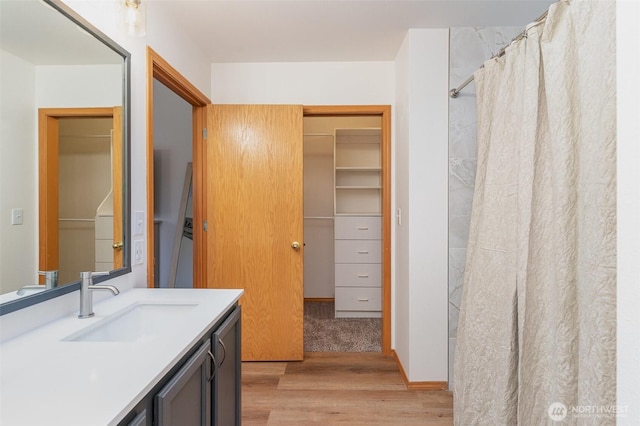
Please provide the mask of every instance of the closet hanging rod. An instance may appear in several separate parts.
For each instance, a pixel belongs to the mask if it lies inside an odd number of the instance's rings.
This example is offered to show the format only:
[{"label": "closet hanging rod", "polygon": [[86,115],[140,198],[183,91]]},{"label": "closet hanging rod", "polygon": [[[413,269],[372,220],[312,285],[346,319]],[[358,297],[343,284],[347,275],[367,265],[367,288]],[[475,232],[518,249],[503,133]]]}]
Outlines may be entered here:
[{"label": "closet hanging rod", "polygon": [[110,134],[106,135],[94,134],[90,134],[88,135],[61,135],[58,137],[71,138],[110,138],[111,136]]},{"label": "closet hanging rod", "polygon": [[332,216],[305,216],[304,219],[324,220],[334,220],[334,217]]},{"label": "closet hanging rod", "polygon": [[58,220],[61,222],[95,222],[95,219],[74,218],[59,218]]},{"label": "closet hanging rod", "polygon": [[[499,58],[505,55],[506,50],[511,44],[520,40],[526,38],[528,30],[533,27],[541,23],[547,17],[548,11],[545,11],[543,14],[530,24],[519,34],[513,39],[496,54],[489,59]],[[463,89],[475,79],[473,74],[468,78],[461,84],[457,87],[450,90],[449,94],[451,98],[457,98],[461,90]],[[481,70],[485,65],[480,65]],[[567,3],[569,2],[565,0]]]}]

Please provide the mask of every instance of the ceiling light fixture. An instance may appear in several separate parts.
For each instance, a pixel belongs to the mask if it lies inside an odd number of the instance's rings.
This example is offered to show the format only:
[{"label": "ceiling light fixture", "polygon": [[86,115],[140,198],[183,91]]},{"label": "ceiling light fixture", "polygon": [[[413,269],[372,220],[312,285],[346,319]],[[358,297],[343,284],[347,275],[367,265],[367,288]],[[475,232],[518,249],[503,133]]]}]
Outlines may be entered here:
[{"label": "ceiling light fixture", "polygon": [[146,13],[146,9],[143,5],[141,0],[122,0],[124,14],[123,21],[129,35],[141,37],[146,35],[146,21],[145,17]]}]

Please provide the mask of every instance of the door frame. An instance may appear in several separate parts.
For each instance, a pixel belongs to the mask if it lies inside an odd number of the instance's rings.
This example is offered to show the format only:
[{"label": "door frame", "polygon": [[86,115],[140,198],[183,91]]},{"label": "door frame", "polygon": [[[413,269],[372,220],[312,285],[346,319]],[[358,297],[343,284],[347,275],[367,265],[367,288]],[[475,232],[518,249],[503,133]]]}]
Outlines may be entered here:
[{"label": "door frame", "polygon": [[382,176],[382,265],[383,269],[382,284],[382,322],[381,347],[383,355],[392,356],[391,345],[391,315],[392,311],[391,298],[391,176],[391,105],[336,105],[332,106],[303,106],[303,117],[337,116],[381,116],[381,154]]},{"label": "door frame", "polygon": [[202,131],[206,126],[206,107],[212,101],[156,52],[147,45],[146,52],[147,73],[146,78],[147,87],[146,106],[146,153],[147,175],[146,187],[147,193],[147,213],[146,217],[147,227],[147,287],[153,288],[155,279],[154,235],[154,183],[153,150],[153,82],[156,79],[192,106],[193,136],[192,148],[193,156],[193,212],[194,274],[193,279],[194,287],[206,287],[206,232],[204,232],[203,222],[206,215],[206,203],[204,187],[205,179],[205,164],[204,139]]},{"label": "door frame", "polygon": [[[39,167],[38,188],[39,230],[38,240],[39,270],[59,270],[59,265],[59,119],[64,118],[82,117],[89,118],[112,118],[114,127],[113,138],[113,152],[122,152],[122,107],[82,107],[78,108],[38,108],[38,147]],[[114,158],[113,166],[114,170],[113,179],[114,215],[119,211],[120,220],[114,217],[114,243],[123,241],[123,197],[122,178],[123,154]],[[123,262],[123,250],[118,250],[114,255],[114,269],[121,269]],[[39,277],[39,283],[44,284],[44,277]],[[119,167],[121,173],[116,173]]]}]

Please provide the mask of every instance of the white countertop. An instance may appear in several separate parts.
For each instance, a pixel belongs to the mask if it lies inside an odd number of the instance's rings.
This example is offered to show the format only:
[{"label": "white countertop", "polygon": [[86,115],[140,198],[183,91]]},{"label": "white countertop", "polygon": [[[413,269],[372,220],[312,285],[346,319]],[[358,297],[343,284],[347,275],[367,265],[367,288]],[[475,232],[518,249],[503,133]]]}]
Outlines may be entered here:
[{"label": "white countertop", "polygon": [[[67,426],[116,425],[187,352],[223,315],[241,296],[242,290],[180,289],[138,289],[124,292],[94,305],[95,318],[78,320],[77,312],[0,344],[0,426],[61,425]],[[180,320],[152,339],[142,342],[75,342],[61,340],[84,328],[96,323],[136,302],[150,302],[163,300],[180,301],[187,303],[198,302],[197,306],[183,314]]]}]

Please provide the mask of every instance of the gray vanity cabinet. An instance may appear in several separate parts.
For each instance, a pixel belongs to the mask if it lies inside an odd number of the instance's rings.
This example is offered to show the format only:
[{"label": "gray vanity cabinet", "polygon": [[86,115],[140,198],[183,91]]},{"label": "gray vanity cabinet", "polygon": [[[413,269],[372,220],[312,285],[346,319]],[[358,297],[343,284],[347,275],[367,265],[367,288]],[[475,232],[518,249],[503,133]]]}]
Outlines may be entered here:
[{"label": "gray vanity cabinet", "polygon": [[235,305],[228,309],[222,319],[209,329],[195,345],[187,351],[187,355],[168,372],[118,425],[123,426],[241,426],[240,390],[241,386],[240,306]]},{"label": "gray vanity cabinet", "polygon": [[209,353],[210,345],[210,339],[202,343],[196,353],[189,358],[183,366],[171,379],[154,398],[154,424],[158,426],[209,426],[211,422],[211,387],[210,383],[211,373],[211,361]]},{"label": "gray vanity cabinet", "polygon": [[241,361],[240,356],[241,334],[241,309],[239,305],[227,318],[223,324],[214,332],[211,338],[214,356],[218,366],[213,383],[213,426],[239,426],[241,422]]}]

